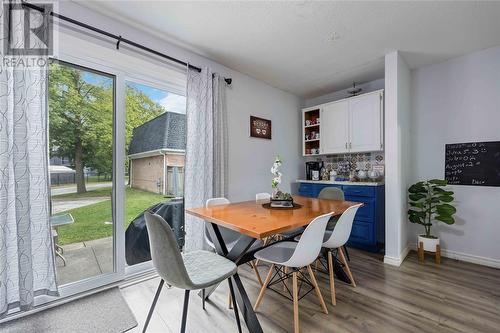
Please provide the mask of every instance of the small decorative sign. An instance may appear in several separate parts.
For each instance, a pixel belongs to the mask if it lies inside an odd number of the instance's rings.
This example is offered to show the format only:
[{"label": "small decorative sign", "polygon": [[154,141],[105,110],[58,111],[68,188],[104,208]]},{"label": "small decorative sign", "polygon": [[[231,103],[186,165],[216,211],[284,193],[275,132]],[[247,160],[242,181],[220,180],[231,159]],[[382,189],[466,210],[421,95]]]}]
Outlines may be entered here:
[{"label": "small decorative sign", "polygon": [[271,140],[271,120],[264,119],[257,117],[254,116],[250,116],[250,136],[253,137],[267,139]]}]

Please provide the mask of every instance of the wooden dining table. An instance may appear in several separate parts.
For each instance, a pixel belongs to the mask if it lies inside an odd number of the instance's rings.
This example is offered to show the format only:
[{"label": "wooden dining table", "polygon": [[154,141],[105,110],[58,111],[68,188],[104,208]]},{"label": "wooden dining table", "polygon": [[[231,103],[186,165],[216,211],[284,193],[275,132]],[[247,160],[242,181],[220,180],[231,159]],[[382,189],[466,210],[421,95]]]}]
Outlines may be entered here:
[{"label": "wooden dining table", "polygon": [[[340,215],[348,208],[359,203],[354,202],[312,198],[299,196],[294,196],[294,203],[299,204],[300,208],[296,207],[292,209],[276,209],[263,207],[266,201],[249,201],[219,205],[220,206],[203,207],[186,209],[186,213],[201,218],[200,223],[204,221],[208,222],[207,229],[214,244],[217,253],[240,265],[244,264],[254,259],[253,254],[265,246],[256,249],[252,246],[255,241],[298,228],[306,226],[316,217],[331,212],[335,215]],[[235,291],[235,297],[249,331],[259,333],[263,331],[239,276],[235,274],[232,280]],[[228,250],[220,231],[219,227],[224,227],[239,232],[241,236],[233,247]],[[205,297],[209,297],[214,288],[206,291]]]}]

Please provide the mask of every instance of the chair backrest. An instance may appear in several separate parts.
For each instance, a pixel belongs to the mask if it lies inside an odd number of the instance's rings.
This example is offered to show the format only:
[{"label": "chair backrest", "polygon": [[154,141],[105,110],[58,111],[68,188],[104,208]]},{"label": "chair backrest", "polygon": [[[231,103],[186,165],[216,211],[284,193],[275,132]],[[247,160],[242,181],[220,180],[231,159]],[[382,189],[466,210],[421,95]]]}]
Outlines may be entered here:
[{"label": "chair backrest", "polygon": [[269,193],[263,192],[261,193],[257,193],[256,196],[256,201],[263,200],[270,200],[271,196]]},{"label": "chair backrest", "polygon": [[322,246],[323,239],[328,221],[333,214],[334,213],[329,213],[317,217],[306,227],[299,241],[291,258],[285,263],[283,263],[284,266],[293,267],[303,267],[309,265],[317,259]]},{"label": "chair backrest", "polygon": [[[232,242],[237,240],[242,235],[235,231],[219,226],[219,229],[226,245]],[[207,200],[205,206],[206,207],[216,206],[221,205],[228,204],[232,203],[226,198],[222,197],[212,198]],[[212,240],[208,231],[206,221],[205,224],[205,239],[210,247],[214,248]]]},{"label": "chair backrest", "polygon": [[187,272],[174,234],[171,228],[165,220],[159,215],[146,211],[144,214],[147,226],[152,260],[159,276],[169,284],[182,289],[187,289],[192,283]]},{"label": "chair backrest", "polygon": [[355,216],[357,211],[363,204],[359,204],[354,206],[349,207],[340,217],[337,222],[334,229],[329,238],[323,243],[323,247],[330,248],[337,248],[343,246],[347,241],[351,233],[353,222]]},{"label": "chair backrest", "polygon": [[318,199],[341,200],[341,201],[345,200],[344,193],[340,188],[334,187],[326,187],[322,189],[318,195]]},{"label": "chair backrest", "polygon": [[222,197],[218,197],[216,198],[212,198],[207,200],[205,206],[206,207],[215,206],[219,205],[230,204],[231,202],[226,198]]}]

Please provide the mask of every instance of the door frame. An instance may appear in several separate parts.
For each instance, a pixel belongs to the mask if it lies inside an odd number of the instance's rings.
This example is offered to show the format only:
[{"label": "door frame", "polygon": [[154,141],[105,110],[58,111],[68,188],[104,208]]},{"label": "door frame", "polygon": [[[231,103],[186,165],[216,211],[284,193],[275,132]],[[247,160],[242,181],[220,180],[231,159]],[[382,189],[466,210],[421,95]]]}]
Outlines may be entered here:
[{"label": "door frame", "polygon": [[[114,76],[113,133],[112,211],[113,221],[113,272],[102,274],[66,284],[59,287],[60,296],[56,299],[44,296],[36,299],[35,306],[62,301],[82,293],[90,293],[94,290],[101,291],[103,287],[114,286],[118,282],[141,275],[155,272],[151,261],[129,266],[127,266],[125,258],[125,187],[123,183],[125,176],[125,127],[126,115],[125,98],[126,82],[128,81],[146,85],[172,93],[185,96],[186,80],[186,70],[160,62],[153,58],[149,60],[132,51],[128,53],[115,50],[115,44],[110,42],[103,43],[95,37],[58,30],[59,45],[53,59],[62,62]],[[119,52],[115,57],[105,59],[92,55],[109,54],[110,51]],[[128,66],[127,59],[132,59],[135,65],[142,63],[145,66]],[[61,48],[61,39],[70,40]],[[171,72],[173,77],[165,77],[161,76]],[[141,73],[142,69],[147,67],[147,73]],[[150,70],[156,67],[158,71]],[[156,77],[153,73],[157,73]]]}]

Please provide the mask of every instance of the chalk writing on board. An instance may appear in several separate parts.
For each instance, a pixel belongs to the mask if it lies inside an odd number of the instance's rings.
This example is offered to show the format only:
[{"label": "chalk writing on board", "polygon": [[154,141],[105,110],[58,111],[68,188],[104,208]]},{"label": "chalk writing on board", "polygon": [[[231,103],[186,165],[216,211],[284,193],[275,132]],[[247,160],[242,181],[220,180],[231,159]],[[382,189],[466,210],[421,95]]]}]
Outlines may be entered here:
[{"label": "chalk writing on board", "polygon": [[452,185],[498,186],[500,186],[500,141],[498,142],[479,142],[467,143],[447,144],[445,147],[445,179]]}]

